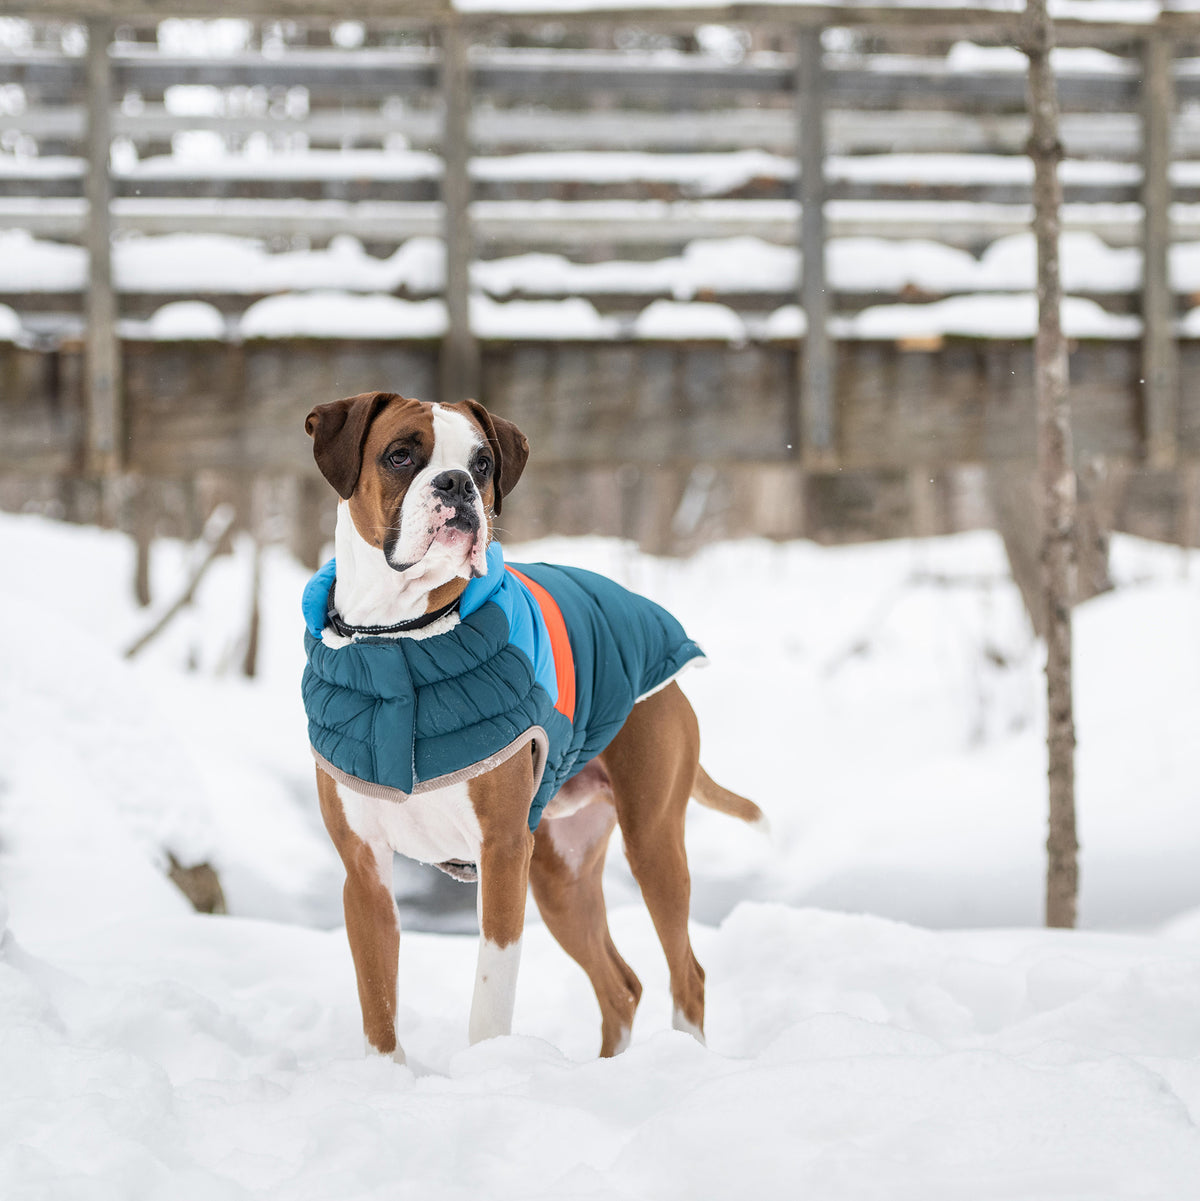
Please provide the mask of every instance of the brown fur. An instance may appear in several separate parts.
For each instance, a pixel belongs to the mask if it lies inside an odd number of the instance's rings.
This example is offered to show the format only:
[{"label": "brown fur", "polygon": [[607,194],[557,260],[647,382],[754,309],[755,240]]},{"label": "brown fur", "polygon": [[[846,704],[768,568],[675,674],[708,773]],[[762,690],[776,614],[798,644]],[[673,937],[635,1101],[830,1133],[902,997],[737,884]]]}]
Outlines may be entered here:
[{"label": "brown fur", "polygon": [[365,1036],[376,1050],[389,1054],[396,1052],[395,1020],[399,938],[399,925],[394,898],[389,887],[384,883],[372,850],[348,827],[334,781],[319,769],[316,774],[322,818],[346,870],[343,894],[347,934],[355,967]]},{"label": "brown fur", "polygon": [[641,982],[616,949],[608,927],[602,877],[609,839],[618,822],[611,791],[596,797],[572,815],[558,819],[564,838],[580,838],[579,866],[569,864],[547,831],[540,828],[535,843],[531,877],[533,895],[546,925],[560,945],[584,969],[594,989],[601,1009],[601,1056],[613,1056],[632,1027],[634,1015],[642,994]]},{"label": "brown fur", "polygon": [[[699,1031],[704,1023],[704,973],[692,950],[688,928],[690,880],[684,843],[684,818],[694,782],[701,778],[747,821],[763,816],[754,804],[713,784],[698,765],[699,733],[694,711],[678,686],[673,684],[637,704],[612,744],[563,791],[575,788],[584,804],[569,816],[545,819],[537,830],[532,871],[533,896],[551,933],[588,974],[602,1011],[602,1056],[613,1055],[629,1032],[642,991],[641,984],[615,947],[609,931],[601,883],[607,847],[613,830],[620,826],[626,852],[667,958],[675,1009]],[[557,845],[560,841],[572,845],[577,866],[569,864]],[[593,778],[582,788],[576,783],[590,772]]]},{"label": "brown fur", "polygon": [[[382,410],[370,426],[361,448],[362,462],[367,467],[380,461],[388,450],[401,442],[416,449],[431,449],[433,441],[433,425],[429,412],[418,402],[397,398]],[[367,469],[359,475],[359,485],[348,499],[354,524],[363,538],[375,546],[382,547],[388,530],[396,519],[406,488],[401,478],[394,473]]]},{"label": "brown fur", "polygon": [[468,791],[481,827],[482,843],[479,870],[479,886],[482,891],[481,910],[481,934],[499,947],[509,947],[522,936],[530,861],[533,853],[534,837],[528,826],[529,803],[534,791],[532,758],[529,754],[518,753],[490,772],[469,782]]},{"label": "brown fur", "polygon": [[711,779],[703,767],[697,764],[695,779],[692,788],[692,797],[706,807],[749,823],[764,822],[764,815],[757,805],[745,798],[724,788]]},{"label": "brown fur", "polygon": [[447,582],[431,591],[427,602],[425,612],[432,613],[450,603],[465,590],[468,580],[457,578]]},{"label": "brown fur", "polygon": [[684,842],[684,819],[699,756],[699,729],[692,707],[675,683],[638,704],[610,746],[599,756],[612,780],[614,800],[630,866],[640,888],[668,962],[674,1008],[700,1031],[704,1021],[704,973],[693,954],[688,931],[690,880]]}]

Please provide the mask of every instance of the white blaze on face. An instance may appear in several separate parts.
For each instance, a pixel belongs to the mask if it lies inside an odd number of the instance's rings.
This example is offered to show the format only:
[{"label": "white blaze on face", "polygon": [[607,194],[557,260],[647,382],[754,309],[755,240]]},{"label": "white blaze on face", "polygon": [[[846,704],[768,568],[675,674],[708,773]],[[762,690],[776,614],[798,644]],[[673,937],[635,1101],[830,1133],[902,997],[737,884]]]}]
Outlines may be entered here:
[{"label": "white blaze on face", "polygon": [[473,477],[471,468],[486,440],[477,426],[465,415],[436,404],[431,409],[434,437],[433,451],[429,463],[414,477],[400,509],[400,535],[388,555],[392,567],[424,576],[439,576],[443,581],[459,576],[469,577],[486,575],[487,519],[481,496],[476,488],[473,505],[478,524],[474,532],[445,527],[455,515],[454,508],[445,504],[434,492],[433,481],[445,471],[460,470]]}]

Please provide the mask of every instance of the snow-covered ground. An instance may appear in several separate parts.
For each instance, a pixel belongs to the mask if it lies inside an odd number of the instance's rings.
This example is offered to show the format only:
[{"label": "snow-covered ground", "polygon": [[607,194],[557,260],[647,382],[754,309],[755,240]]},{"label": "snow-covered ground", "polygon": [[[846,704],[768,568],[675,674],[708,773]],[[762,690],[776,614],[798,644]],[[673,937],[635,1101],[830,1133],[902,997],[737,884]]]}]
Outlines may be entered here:
[{"label": "snow-covered ground", "polygon": [[[1080,608],[1076,633],[1083,933],[1038,930],[1044,826],[1040,661],[993,535],[835,549],[753,542],[715,546],[690,561],[655,561],[618,542],[555,540],[509,553],[593,565],[676,610],[712,660],[684,681],[700,715],[708,769],[765,806],[775,828],[771,844],[720,814],[694,809],[689,828],[697,951],[708,972],[708,1050],[671,1030],[663,957],[616,848],[606,880],[615,940],[647,986],[631,1049],[614,1062],[595,1061],[599,1015],[584,976],[553,943],[531,907],[513,1037],[468,1048],[465,1037],[475,940],[426,930],[470,915],[470,888],[429,902],[428,869],[406,868],[400,1025],[411,1067],[365,1057],[340,905],[340,873],[318,819],[298,688],[302,570],[279,552],[265,556],[261,677],[251,684],[234,676],[251,574],[249,546],[215,565],[194,608],[132,665],[119,652],[152,620],[128,600],[133,549],[121,535],[3,516],[0,617],[9,633],[0,690],[0,1195],[7,1199],[433,1198],[715,1198],[764,1195],[905,1201],[1188,1197],[1200,1175],[1200,743],[1199,556],[1122,538],[1114,546],[1119,591]],[[187,863],[208,857],[220,868],[232,915],[197,917],[161,874],[167,849]],[[153,561],[157,603],[168,604],[186,569],[187,549],[162,543]]]}]

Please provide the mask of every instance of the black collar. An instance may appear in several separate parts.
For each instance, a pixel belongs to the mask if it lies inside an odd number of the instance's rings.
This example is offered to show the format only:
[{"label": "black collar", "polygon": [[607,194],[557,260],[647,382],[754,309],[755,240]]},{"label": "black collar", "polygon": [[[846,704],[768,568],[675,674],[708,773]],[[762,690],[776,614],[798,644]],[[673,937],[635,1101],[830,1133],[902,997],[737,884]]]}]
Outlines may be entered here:
[{"label": "black collar", "polygon": [[345,637],[351,637],[355,635],[374,636],[384,636],[422,629],[432,624],[441,618],[458,609],[461,599],[461,594],[445,606],[411,619],[390,625],[360,626],[350,625],[343,620],[333,607],[331,591],[331,600],[327,612],[327,624],[331,626],[338,635]]}]

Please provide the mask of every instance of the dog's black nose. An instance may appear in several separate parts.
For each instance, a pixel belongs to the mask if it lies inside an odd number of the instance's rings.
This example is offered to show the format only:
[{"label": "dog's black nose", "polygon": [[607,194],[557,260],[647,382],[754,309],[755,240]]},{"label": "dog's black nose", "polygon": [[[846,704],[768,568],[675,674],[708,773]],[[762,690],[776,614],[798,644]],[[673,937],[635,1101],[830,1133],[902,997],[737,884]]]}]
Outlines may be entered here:
[{"label": "dog's black nose", "polygon": [[475,486],[468,471],[456,469],[442,472],[432,480],[431,487],[434,492],[451,503],[455,504],[473,499],[475,492]]}]

